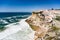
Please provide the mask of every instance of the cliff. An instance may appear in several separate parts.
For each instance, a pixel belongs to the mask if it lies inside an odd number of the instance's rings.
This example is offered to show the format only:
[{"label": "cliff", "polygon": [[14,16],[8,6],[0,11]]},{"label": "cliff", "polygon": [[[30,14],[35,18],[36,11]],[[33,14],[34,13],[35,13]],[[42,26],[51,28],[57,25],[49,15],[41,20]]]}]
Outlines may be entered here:
[{"label": "cliff", "polygon": [[30,26],[32,29],[33,30],[35,31],[35,35],[34,40],[36,40],[40,38],[40,39],[45,40],[58,40],[59,38],[59,36],[58,36],[60,33],[60,10],[42,10],[40,11],[36,11],[32,12],[32,14],[29,18],[25,20]]}]

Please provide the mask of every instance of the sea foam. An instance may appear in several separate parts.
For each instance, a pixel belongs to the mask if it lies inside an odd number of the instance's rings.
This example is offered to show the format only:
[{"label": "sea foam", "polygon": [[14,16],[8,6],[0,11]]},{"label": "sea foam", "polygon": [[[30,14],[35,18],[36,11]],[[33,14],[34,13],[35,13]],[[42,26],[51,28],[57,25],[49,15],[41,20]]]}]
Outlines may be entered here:
[{"label": "sea foam", "polygon": [[0,32],[0,40],[33,40],[34,36],[34,32],[35,33],[30,27],[29,24],[24,21],[27,19],[23,19],[19,22],[18,23],[18,24],[13,23],[6,26],[4,26],[8,28],[4,30],[5,31]]}]

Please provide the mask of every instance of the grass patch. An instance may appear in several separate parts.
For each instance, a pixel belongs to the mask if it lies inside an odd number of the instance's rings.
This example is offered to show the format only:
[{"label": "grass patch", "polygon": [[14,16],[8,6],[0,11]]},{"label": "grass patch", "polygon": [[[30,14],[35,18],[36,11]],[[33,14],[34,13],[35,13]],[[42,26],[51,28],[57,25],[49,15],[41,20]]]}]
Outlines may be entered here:
[{"label": "grass patch", "polygon": [[52,26],[51,30],[52,29],[55,31],[60,30],[60,28],[55,27],[57,26]]},{"label": "grass patch", "polygon": [[38,28],[39,30],[39,26],[34,25],[30,25],[30,26],[35,32]]},{"label": "grass patch", "polygon": [[56,16],[56,20],[60,21],[60,16]]}]

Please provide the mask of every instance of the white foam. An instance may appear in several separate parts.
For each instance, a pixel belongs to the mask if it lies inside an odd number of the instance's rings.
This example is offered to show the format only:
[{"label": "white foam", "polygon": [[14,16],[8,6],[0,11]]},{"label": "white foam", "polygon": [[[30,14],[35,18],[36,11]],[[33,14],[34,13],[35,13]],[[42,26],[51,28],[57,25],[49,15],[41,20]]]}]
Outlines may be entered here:
[{"label": "white foam", "polygon": [[[29,24],[24,21],[27,19],[23,19],[25,20],[20,20],[22,21],[18,22],[20,24],[14,25],[14,23],[12,24],[7,25],[6,27],[9,27],[7,29],[1,32],[0,33],[0,40],[32,40],[34,36],[34,31],[30,28]],[[17,37],[16,38],[16,36],[17,36]],[[25,36],[25,37],[24,38],[24,36]]]}]

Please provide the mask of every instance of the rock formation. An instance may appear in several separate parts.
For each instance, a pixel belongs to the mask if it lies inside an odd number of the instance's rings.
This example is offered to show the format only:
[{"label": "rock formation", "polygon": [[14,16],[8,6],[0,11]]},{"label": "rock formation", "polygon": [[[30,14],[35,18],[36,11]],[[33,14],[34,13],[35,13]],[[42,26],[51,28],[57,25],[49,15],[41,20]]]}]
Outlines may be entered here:
[{"label": "rock formation", "polygon": [[[60,15],[60,11],[58,10],[40,10],[42,11],[32,12],[32,14],[29,18],[25,20],[30,26],[32,29],[33,30],[35,31],[35,35],[34,40],[38,40],[40,38],[42,40],[57,40],[59,38],[56,38],[57,34],[58,33],[60,34],[59,32],[58,32],[55,31],[60,29],[58,27],[60,24],[57,22],[60,22],[60,21],[56,20],[57,16],[60,16],[59,13]],[[59,18],[58,17],[58,19],[59,19]]]}]

